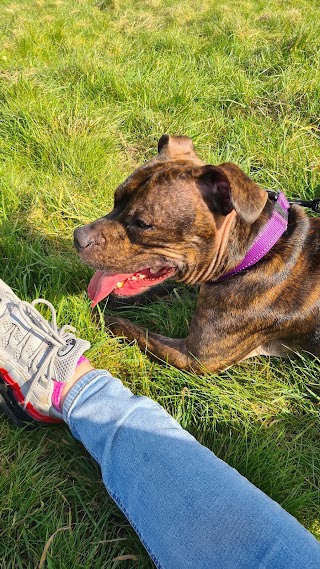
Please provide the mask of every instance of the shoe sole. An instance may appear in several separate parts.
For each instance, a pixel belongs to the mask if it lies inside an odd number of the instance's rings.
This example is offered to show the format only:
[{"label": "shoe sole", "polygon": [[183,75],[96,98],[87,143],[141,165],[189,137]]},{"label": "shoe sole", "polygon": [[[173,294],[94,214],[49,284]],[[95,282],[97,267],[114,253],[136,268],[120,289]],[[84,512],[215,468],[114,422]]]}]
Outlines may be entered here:
[{"label": "shoe sole", "polygon": [[11,388],[6,384],[0,375],[0,415],[5,416],[8,421],[12,424],[18,427],[24,427],[28,429],[28,430],[36,428],[36,426],[41,426],[41,423],[35,422],[20,406],[15,399],[12,392]]},{"label": "shoe sole", "polygon": [[50,424],[59,424],[63,422],[61,419],[57,419],[44,415],[35,409],[33,405],[29,401],[25,406],[25,399],[21,391],[19,384],[11,377],[6,369],[0,367],[0,375],[4,383],[10,387],[12,391],[13,396],[17,403],[17,405],[21,405],[21,411],[28,415],[34,420],[38,422]]}]

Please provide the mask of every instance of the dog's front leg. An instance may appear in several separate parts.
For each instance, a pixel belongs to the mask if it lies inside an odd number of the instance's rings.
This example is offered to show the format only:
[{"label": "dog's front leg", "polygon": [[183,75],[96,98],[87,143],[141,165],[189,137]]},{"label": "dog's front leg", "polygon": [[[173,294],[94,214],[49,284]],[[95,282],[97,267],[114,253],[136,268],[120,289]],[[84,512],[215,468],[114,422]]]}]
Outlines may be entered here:
[{"label": "dog's front leg", "polygon": [[205,369],[187,350],[185,339],[173,339],[151,332],[136,325],[126,319],[119,317],[110,315],[106,315],[105,320],[108,327],[116,336],[121,336],[131,341],[136,340],[139,346],[143,351],[146,350],[156,357],[156,358],[180,369],[197,372],[204,373]]}]

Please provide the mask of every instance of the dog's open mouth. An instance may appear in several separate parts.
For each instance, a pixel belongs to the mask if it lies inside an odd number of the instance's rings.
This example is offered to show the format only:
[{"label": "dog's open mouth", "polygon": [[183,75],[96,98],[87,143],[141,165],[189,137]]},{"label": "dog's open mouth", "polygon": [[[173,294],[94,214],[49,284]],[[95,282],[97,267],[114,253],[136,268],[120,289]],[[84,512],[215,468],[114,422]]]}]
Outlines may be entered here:
[{"label": "dog's open mouth", "polygon": [[147,289],[167,279],[175,273],[176,269],[172,267],[166,266],[159,269],[148,268],[135,273],[117,274],[109,274],[103,271],[96,271],[89,284],[88,289],[88,295],[92,302],[92,307],[96,306],[96,304],[112,293],[121,296],[131,296],[143,293]]}]

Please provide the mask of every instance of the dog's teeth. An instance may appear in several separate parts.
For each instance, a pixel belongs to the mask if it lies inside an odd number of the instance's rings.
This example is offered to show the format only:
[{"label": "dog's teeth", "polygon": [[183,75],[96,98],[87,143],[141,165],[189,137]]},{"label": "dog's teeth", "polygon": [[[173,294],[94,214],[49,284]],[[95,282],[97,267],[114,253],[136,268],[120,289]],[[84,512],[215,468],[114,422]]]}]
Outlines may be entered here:
[{"label": "dog's teeth", "polygon": [[155,274],[156,274],[160,271],[159,270],[158,268],[150,268],[149,271],[150,269],[150,273]]},{"label": "dog's teeth", "polygon": [[141,279],[145,279],[146,277],[147,276],[143,274],[139,274],[139,278]]},{"label": "dog's teeth", "polygon": [[130,280],[135,281],[139,280],[138,279],[138,277],[136,276],[132,276]]},{"label": "dog's teeth", "polygon": [[119,281],[116,285],[116,288],[120,289],[121,288],[124,286],[124,282]]}]

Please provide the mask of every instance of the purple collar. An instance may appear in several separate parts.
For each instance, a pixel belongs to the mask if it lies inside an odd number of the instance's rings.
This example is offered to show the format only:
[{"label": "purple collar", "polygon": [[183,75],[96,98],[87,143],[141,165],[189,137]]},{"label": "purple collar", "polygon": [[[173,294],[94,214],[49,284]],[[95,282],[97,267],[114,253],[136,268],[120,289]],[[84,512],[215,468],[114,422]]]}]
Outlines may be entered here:
[{"label": "purple collar", "polygon": [[274,209],[271,217],[256,238],[252,246],[241,263],[234,268],[218,278],[216,282],[226,279],[242,271],[251,267],[264,257],[275,244],[281,236],[286,231],[288,224],[288,210],[290,205],[284,194],[281,192],[276,196],[276,200],[274,204]]}]

